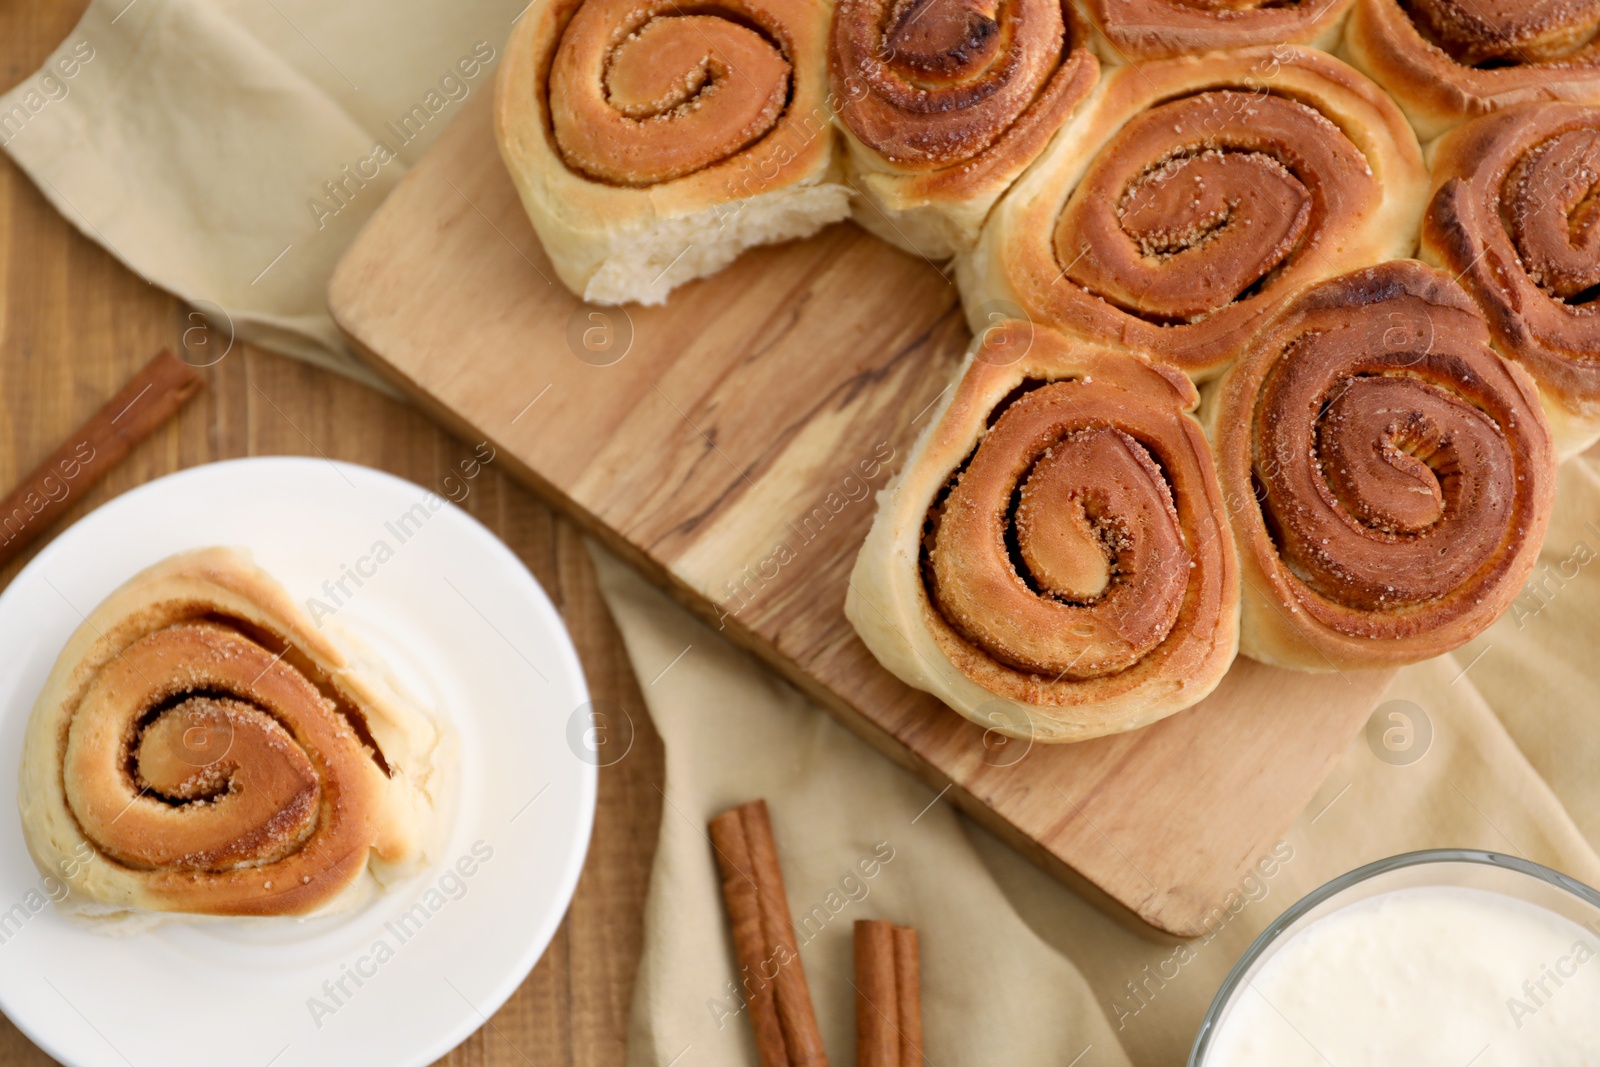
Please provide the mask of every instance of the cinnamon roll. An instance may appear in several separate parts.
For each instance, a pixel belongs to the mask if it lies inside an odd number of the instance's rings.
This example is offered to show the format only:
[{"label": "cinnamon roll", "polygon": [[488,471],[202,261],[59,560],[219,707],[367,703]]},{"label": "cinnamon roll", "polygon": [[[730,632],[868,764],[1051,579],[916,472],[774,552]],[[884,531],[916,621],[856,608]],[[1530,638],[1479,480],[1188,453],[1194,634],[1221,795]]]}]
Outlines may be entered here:
[{"label": "cinnamon roll", "polygon": [[1109,63],[1142,62],[1228,49],[1279,44],[1304,44],[1330,51],[1337,43],[1352,0],[1300,0],[1289,4],[1270,0],[1085,0],[1085,8],[1095,27],[1095,45]]},{"label": "cinnamon roll", "polygon": [[1559,101],[1513,107],[1462,125],[1432,146],[1436,191],[1422,224],[1422,256],[1460,279],[1485,314],[1498,351],[1525,367],[1537,382],[1559,451],[1572,455],[1600,439],[1600,267],[1600,230],[1597,226],[1597,190],[1600,186],[1600,108]]},{"label": "cinnamon roll", "polygon": [[1238,546],[1244,579],[1241,652],[1268,663],[1312,671],[1403,665],[1453,650],[1486,629],[1516,598],[1540,552],[1552,501],[1556,457],[1531,377],[1492,352],[1485,322],[1470,298],[1448,275],[1415,261],[1394,261],[1326,281],[1302,293],[1257,336],[1208,401],[1207,420]]},{"label": "cinnamon roll", "polygon": [[237,551],[217,548],[179,554],[136,575],[90,613],[63,650],[29,719],[21,771],[21,810],[26,843],[41,870],[67,883],[64,910],[96,919],[125,919],[139,913],[187,913],[211,916],[275,916],[333,912],[355,906],[378,885],[419,867],[439,825],[437,810],[448,772],[440,728],[401,698],[370,668],[355,665],[308,620],[279,585]]},{"label": "cinnamon roll", "polygon": [[1212,691],[1234,658],[1237,643],[1238,573],[1232,539],[1203,432],[1189,412],[1197,402],[1195,387],[1181,374],[1136,358],[1012,321],[981,334],[954,388],[885,494],[852,574],[845,613],[876,658],[906,683],[934,694],[967,718],[1003,733],[1045,742],[1069,742],[1134,729],[1191,706]]},{"label": "cinnamon roll", "polygon": [[834,179],[832,107],[825,74],[829,6],[810,0],[718,0],[683,8],[668,0],[556,0],[532,5],[514,26],[497,83],[496,131],[500,149],[528,214],[560,278],[574,292],[593,303],[660,303],[675,286],[720,270],[748,247],[806,236],[849,215],[849,189]]},{"label": "cinnamon roll", "polygon": [[1064,0],[977,0],[841,0],[834,15],[829,72],[848,151],[848,179],[860,198],[852,214],[860,225],[890,242],[931,259],[942,259],[972,245],[990,208],[1093,89],[1100,67],[1086,46],[1087,26]]},{"label": "cinnamon roll", "polygon": [[958,277],[975,331],[988,311],[1000,306],[1090,340],[1143,353],[1203,380],[1221,371],[1268,315],[1299,287],[1359,265],[1412,252],[1427,180],[1416,139],[1393,104],[1363,76],[1325,54],[1293,45],[1119,67],[1106,76],[1103,93],[1064,129],[1043,157],[996,206],[974,251],[958,261]]},{"label": "cinnamon roll", "polygon": [[1600,104],[1600,4],[1583,0],[1498,0],[1494,3],[1471,0],[1356,0],[1341,47],[1347,59],[1372,77],[1395,98],[1425,142],[1465,120],[1516,103],[1558,99]]}]

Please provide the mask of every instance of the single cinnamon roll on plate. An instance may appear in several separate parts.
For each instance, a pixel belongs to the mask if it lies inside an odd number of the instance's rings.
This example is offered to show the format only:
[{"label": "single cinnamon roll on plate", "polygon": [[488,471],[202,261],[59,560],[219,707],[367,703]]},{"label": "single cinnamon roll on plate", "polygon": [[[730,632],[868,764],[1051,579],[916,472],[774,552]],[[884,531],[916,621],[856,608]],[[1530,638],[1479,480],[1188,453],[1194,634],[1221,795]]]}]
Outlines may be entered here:
[{"label": "single cinnamon roll on plate", "polygon": [[1375,79],[1395,98],[1425,142],[1467,119],[1513,104],[1549,100],[1567,100],[1600,103],[1600,5],[1591,0],[1495,0],[1407,0],[1356,0],[1341,47],[1347,59]]},{"label": "single cinnamon roll on plate", "polygon": [[1420,255],[1459,279],[1486,315],[1495,347],[1533,374],[1561,454],[1574,455],[1600,438],[1600,253],[1596,190],[1600,183],[1600,108],[1561,102],[1515,106],[1460,126],[1431,146],[1435,192],[1424,219]]},{"label": "single cinnamon roll on plate", "polygon": [[1211,692],[1235,657],[1239,582],[1232,539],[1203,432],[1189,413],[1198,400],[1194,385],[1175,371],[1017,321],[981,333],[954,388],[879,501],[876,519],[853,570],[845,613],[878,660],[906,683],[934,694],[967,718],[1011,736],[1046,742],[1076,741],[1134,729],[1189,707]]},{"label": "single cinnamon roll on plate", "polygon": [[1452,651],[1486,629],[1519,594],[1542,546],[1554,491],[1555,451],[1529,374],[1493,353],[1486,324],[1471,299],[1448,275],[1415,261],[1394,261],[1332,279],[1306,290],[1260,333],[1207,400],[1206,419],[1239,550],[1243,580],[1242,653],[1267,663],[1313,671],[1401,665]]},{"label": "single cinnamon roll on plate", "polygon": [[563,283],[593,303],[660,303],[676,285],[719,271],[746,248],[808,235],[848,215],[849,189],[834,180],[832,105],[828,97],[825,54],[829,8],[812,0],[723,0],[682,8],[668,0],[539,0],[514,26],[497,83],[496,131],[501,153],[535,229]]},{"label": "single cinnamon roll on plate", "polygon": [[89,613],[61,653],[28,722],[21,774],[21,812],[27,845],[42,872],[74,871],[62,909],[89,917],[115,918],[142,911],[231,917],[325,914],[355,907],[379,884],[419,869],[439,828],[438,804],[453,768],[442,765],[441,727],[323,635],[277,583],[236,550],[215,547],[176,555],[137,574]]},{"label": "single cinnamon roll on plate", "polygon": [[[65,1063],[123,1062],[45,982],[48,978],[90,1018],[120,1020],[112,1039],[134,1062],[206,1066],[237,1061],[236,1049],[281,1049],[293,1014],[328,1062],[394,1064],[431,1060],[475,1028],[523,981],[558,928],[584,864],[600,764],[612,762],[632,741],[619,708],[602,718],[554,605],[507,545],[440,493],[378,471],[320,457],[267,456],[200,465],[123,492],[58,533],[0,592],[0,644],[9,655],[0,679],[0,787],[34,828],[67,804],[62,761],[71,737],[27,727],[60,655],[139,643],[192,647],[206,676],[172,679],[176,703],[135,719],[143,751],[105,787],[138,797],[125,783],[141,772],[172,804],[146,793],[126,815],[105,818],[109,845],[126,855],[178,842],[156,804],[191,813],[209,851],[267,850],[277,826],[250,843],[251,796],[224,799],[217,775],[271,786],[296,824],[305,763],[328,770],[315,788],[344,802],[343,819],[322,821],[300,845],[338,859],[325,881],[312,869],[284,884],[264,854],[210,873],[198,856],[165,874],[114,861],[69,820],[37,833],[12,809],[0,869],[0,898],[12,904],[0,933],[0,1009]],[[210,560],[198,574],[143,586],[154,610],[111,623],[110,606],[134,574],[216,544],[249,546],[255,567]],[[485,450],[449,463],[441,489],[459,499],[495,458]],[[107,663],[86,660],[56,693],[89,689],[116,680]],[[149,683],[130,669],[137,684],[106,691],[95,716],[106,716]],[[407,829],[388,816],[419,790],[431,806]],[[472,974],[471,1001],[440,991],[442,974]],[[176,909],[208,883],[220,890],[210,911]],[[251,579],[262,569],[300,605],[295,612]],[[150,811],[156,828],[127,842],[123,824]],[[334,705],[332,723],[300,697],[308,685]],[[171,619],[164,588],[205,615]],[[320,907],[311,898],[329,892],[359,863],[365,870]],[[281,638],[273,627],[296,618],[313,631]],[[366,713],[370,744],[346,715],[353,703]],[[282,891],[293,917],[261,911]],[[149,658],[138,669],[161,686]],[[36,868],[48,847],[60,861]],[[362,820],[371,837],[350,832]]]},{"label": "single cinnamon roll on plate", "polygon": [[1299,287],[1360,265],[1412,252],[1427,179],[1415,137],[1394,105],[1371,82],[1341,62],[1309,48],[1282,46],[1163,61],[1111,70],[1094,102],[1065,128],[1045,154],[996,206],[975,249],[957,261],[964,302],[975,332],[994,314],[1022,316],[1102,344],[1139,352],[1203,380],[1221,371],[1264,320]]},{"label": "single cinnamon roll on plate", "polygon": [[835,9],[830,50],[830,79],[847,148],[848,180],[860,198],[852,212],[858,224],[892,243],[930,259],[944,259],[972,245],[990,208],[1093,90],[1100,66],[1087,46],[1087,25],[1065,0],[977,0],[842,0]]},{"label": "single cinnamon roll on plate", "polygon": [[1085,0],[1085,10],[1095,26],[1095,48],[1109,64],[1134,63],[1228,49],[1270,45],[1303,44],[1330,51],[1337,45],[1352,0],[1305,0],[1285,4],[1272,0]]}]

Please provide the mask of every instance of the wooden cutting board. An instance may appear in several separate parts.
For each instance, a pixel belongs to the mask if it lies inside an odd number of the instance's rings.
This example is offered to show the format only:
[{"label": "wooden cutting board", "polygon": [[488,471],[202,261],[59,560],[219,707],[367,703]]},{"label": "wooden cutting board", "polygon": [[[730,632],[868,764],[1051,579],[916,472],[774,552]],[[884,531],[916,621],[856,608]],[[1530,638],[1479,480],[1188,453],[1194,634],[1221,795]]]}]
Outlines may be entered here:
[{"label": "wooden cutting board", "polygon": [[1292,824],[1370,713],[1390,677],[1388,672],[1304,675],[1239,660],[1212,697],[1187,712],[1133,733],[1072,745],[1031,747],[987,733],[878,667],[842,614],[848,573],[874,514],[872,494],[894,473],[969,341],[955,288],[936,268],[842,224],[803,242],[748,253],[722,274],[677,290],[663,308],[590,309],[558,284],[495,150],[488,95],[470,106],[390,196],[345,256],[329,289],[333,315],[374,367],[466,439],[491,441],[508,467],[696,612],[759,655],[864,738],[1052,872],[1096,898],[1175,935],[1200,934],[1252,863]]}]

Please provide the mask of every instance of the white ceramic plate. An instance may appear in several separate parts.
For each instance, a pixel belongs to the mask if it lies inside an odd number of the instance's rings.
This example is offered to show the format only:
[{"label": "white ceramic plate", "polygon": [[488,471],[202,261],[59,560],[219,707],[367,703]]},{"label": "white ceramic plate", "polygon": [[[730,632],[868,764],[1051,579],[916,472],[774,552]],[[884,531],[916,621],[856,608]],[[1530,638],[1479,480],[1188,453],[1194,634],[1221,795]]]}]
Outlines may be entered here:
[{"label": "white ceramic plate", "polygon": [[[503,544],[470,516],[422,487],[369,469],[319,460],[272,457],[197,467],[142,486],[101,507],[54,540],[0,596],[0,1007],[36,1043],[67,1064],[95,1067],[428,1064],[480,1027],[527,975],[555,932],[575,887],[591,830],[598,772],[579,744],[588,700],[580,665],[559,617],[535,579]],[[14,803],[24,724],[60,649],[86,612],[135,572],[177,551],[207,545],[243,546],[303,604],[312,596],[337,609],[333,617],[381,655],[407,689],[453,723],[459,735],[460,781],[448,839],[435,866],[351,914],[308,921],[173,923],[119,938],[69,923],[44,901],[49,888],[26,852]],[[457,476],[447,490],[457,498],[473,484]],[[378,565],[372,552],[381,540],[394,554]],[[348,567],[371,575],[343,582]]]}]

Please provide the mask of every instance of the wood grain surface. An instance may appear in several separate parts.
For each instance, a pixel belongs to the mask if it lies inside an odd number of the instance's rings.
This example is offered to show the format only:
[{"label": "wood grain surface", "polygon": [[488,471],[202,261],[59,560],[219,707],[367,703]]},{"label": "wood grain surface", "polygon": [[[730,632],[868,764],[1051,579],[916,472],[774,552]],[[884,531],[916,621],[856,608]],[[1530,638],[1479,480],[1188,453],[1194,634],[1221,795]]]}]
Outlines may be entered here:
[{"label": "wood grain surface", "polygon": [[1291,825],[1376,704],[1389,672],[1308,675],[1239,660],[1215,694],[1195,708],[1138,732],[1072,745],[1027,745],[975,726],[879,667],[842,615],[850,567],[874,515],[872,492],[886,484],[949,382],[968,340],[953,284],[931,265],[842,224],[806,241],[748,252],[722,274],[678,289],[664,307],[588,308],[557,283],[495,150],[487,95],[472,103],[381,207],[343,260],[329,291],[334,316],[379,370],[457,432],[494,441],[505,465],[698,613],[761,656],[856,731],[1064,881],[1167,932],[1200,934],[1246,868]]},{"label": "wood grain surface", "polygon": [[[628,758],[602,770],[593,842],[570,912],[537,968],[488,1024],[440,1062],[454,1067],[607,1066],[623,1064],[627,1013],[640,945],[643,900],[659,822],[662,755],[619,639],[598,593],[582,541],[575,528],[493,467],[477,480],[464,506],[511,546],[549,592],[570,628],[595,698],[627,708],[639,730]],[[180,348],[197,319],[172,297],[144,283],[60,218],[9,160],[0,157],[0,493],[25,474],[162,346]],[[144,443],[98,487],[79,498],[51,534],[115,495],[174,470],[216,460],[259,454],[319,454],[380,468],[433,489],[474,444],[446,434],[419,411],[336,376],[239,345],[206,373],[207,387],[175,420]],[[7,89],[34,71],[77,21],[87,0],[7,0],[0,4],[0,89]],[[0,1066],[23,1067],[53,1062],[0,1017]],[[0,584],[8,582],[31,554],[0,570]],[[189,333],[191,349],[227,339]],[[0,798],[0,818],[17,818],[9,798]]]}]

